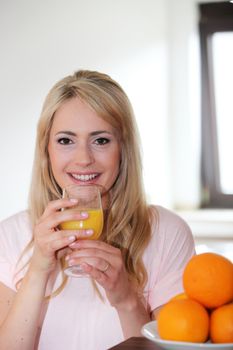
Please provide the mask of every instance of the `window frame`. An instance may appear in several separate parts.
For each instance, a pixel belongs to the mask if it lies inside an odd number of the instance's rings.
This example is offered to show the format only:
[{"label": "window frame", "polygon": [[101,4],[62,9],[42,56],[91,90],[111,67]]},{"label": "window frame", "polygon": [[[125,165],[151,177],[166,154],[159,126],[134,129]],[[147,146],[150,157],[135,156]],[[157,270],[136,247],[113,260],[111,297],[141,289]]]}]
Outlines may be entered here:
[{"label": "window frame", "polygon": [[228,2],[212,3],[199,4],[199,29],[200,43],[201,65],[201,188],[201,208],[233,208],[233,194],[226,194],[221,192],[220,183],[219,161],[217,133],[217,127],[213,78],[212,43],[211,38],[214,33],[221,32],[233,31],[233,4]]}]

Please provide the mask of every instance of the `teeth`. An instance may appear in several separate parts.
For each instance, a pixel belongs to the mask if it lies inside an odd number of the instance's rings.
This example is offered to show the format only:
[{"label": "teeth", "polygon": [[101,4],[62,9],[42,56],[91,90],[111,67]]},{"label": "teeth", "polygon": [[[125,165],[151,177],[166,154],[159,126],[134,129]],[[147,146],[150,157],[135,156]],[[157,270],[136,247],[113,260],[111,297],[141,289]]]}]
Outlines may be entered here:
[{"label": "teeth", "polygon": [[71,174],[75,179],[82,181],[89,181],[93,179],[98,175],[96,174],[85,175]]}]

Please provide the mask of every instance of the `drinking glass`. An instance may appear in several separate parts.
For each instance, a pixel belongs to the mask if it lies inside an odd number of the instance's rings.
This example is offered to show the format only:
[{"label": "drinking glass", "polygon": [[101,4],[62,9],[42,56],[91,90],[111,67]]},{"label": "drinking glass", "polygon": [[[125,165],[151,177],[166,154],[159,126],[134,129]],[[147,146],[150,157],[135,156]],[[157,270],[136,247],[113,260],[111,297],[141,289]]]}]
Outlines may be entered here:
[{"label": "drinking glass", "polygon": [[[91,236],[79,238],[80,239],[91,239],[96,240],[100,237],[103,227],[103,212],[101,199],[101,195],[99,186],[93,185],[71,185],[63,188],[63,198],[73,199],[77,199],[79,201],[73,207],[65,210],[76,212],[84,212],[84,211],[88,213],[88,218],[84,219],[74,220],[63,222],[59,225],[59,228],[65,230],[82,230],[92,229],[93,233]],[[88,276],[82,269],[80,265],[75,265],[73,266],[65,266],[64,271],[66,275],[73,277],[77,277]]]}]

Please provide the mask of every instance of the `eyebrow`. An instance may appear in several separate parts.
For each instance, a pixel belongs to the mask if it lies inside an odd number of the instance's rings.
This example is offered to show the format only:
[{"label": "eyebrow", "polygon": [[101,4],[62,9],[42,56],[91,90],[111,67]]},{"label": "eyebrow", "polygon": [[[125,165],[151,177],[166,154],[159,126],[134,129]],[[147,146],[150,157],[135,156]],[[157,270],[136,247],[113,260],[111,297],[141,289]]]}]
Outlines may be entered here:
[{"label": "eyebrow", "polygon": [[[106,130],[97,130],[99,131],[94,131],[89,134],[92,136],[94,136],[105,133],[112,135],[112,133]],[[65,131],[60,131],[57,133],[56,134],[56,135],[63,134],[69,135],[72,136],[77,136],[77,134],[71,131],[67,131],[69,130]]]}]

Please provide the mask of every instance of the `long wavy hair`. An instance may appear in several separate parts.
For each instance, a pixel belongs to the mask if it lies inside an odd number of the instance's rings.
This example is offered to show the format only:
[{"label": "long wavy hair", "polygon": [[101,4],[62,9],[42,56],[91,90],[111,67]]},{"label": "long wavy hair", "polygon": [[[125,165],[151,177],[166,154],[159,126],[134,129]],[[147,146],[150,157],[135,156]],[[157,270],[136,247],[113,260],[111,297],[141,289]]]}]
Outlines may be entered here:
[{"label": "long wavy hair", "polygon": [[[146,202],[142,179],[142,168],[140,152],[139,137],[132,108],[129,99],[119,84],[107,75],[94,71],[80,70],[56,83],[47,96],[44,103],[38,125],[34,163],[29,198],[29,215],[33,227],[41,216],[50,201],[61,197],[61,190],[52,173],[48,150],[49,136],[55,113],[62,104],[69,99],[78,97],[90,106],[94,111],[117,131],[121,150],[121,158],[118,176],[111,190],[109,208],[106,216],[104,233],[101,239],[121,249],[126,269],[130,277],[138,287],[143,288],[147,280],[147,276],[142,259],[142,254],[150,239],[151,229],[150,210]],[[33,246],[33,236],[30,245]]]}]

